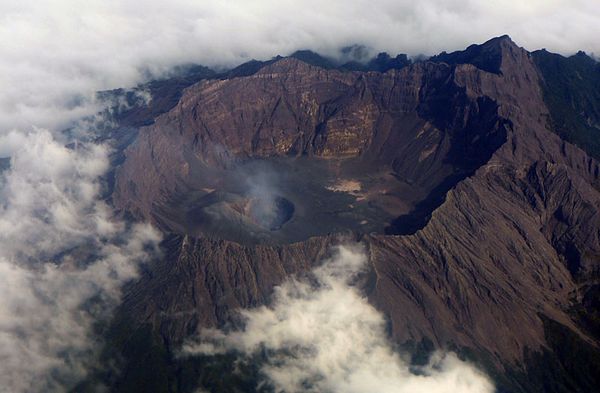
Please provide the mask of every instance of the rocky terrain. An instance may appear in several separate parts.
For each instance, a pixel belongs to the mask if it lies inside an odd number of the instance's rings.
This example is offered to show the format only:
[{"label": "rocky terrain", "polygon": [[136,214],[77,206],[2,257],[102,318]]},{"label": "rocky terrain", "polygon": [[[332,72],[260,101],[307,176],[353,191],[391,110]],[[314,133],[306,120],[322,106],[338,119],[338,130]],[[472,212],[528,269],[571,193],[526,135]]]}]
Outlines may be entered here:
[{"label": "rocky terrain", "polygon": [[[110,329],[107,359],[119,358],[120,373],[98,372],[116,390],[187,391],[193,389],[186,365],[174,357],[174,351],[201,327],[219,327],[230,320],[235,310],[266,303],[273,287],[292,274],[307,271],[341,241],[362,242],[368,252],[369,269],[359,285],[371,303],[387,317],[392,341],[415,351],[425,348],[450,348],[487,369],[501,392],[590,392],[600,387],[600,328],[598,292],[600,275],[600,165],[588,152],[581,138],[570,141],[556,125],[566,116],[555,113],[555,101],[548,102],[557,83],[539,59],[504,36],[456,53],[443,53],[423,62],[396,61],[380,70],[361,70],[324,66],[305,54],[253,65],[251,71],[220,75],[204,74],[167,105],[159,100],[146,125],[134,124],[137,137],[124,152],[115,174],[112,202],[124,215],[154,223],[166,233],[164,258],[146,267],[141,279],[127,287],[124,302]],[[588,99],[573,101],[568,117],[577,112]],[[596,114],[589,110],[588,122],[593,129]],[[244,391],[244,380],[235,388]]]}]

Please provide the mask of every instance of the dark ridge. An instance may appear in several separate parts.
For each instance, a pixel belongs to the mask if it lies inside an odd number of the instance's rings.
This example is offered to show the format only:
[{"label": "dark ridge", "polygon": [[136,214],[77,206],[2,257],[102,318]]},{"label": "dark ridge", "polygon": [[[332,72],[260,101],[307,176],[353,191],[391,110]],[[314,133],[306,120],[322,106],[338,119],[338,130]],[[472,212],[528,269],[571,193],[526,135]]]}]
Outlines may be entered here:
[{"label": "dark ridge", "polygon": [[[207,67],[193,64],[179,66],[174,68],[169,79],[155,80],[139,86],[131,90],[119,89],[97,92],[99,100],[120,102],[126,104],[127,109],[119,109],[117,105],[110,108],[111,118],[124,127],[139,127],[152,124],[157,116],[173,108],[179,100],[183,91],[187,87],[204,79],[228,79],[253,75],[264,67],[274,63],[284,58],[280,55],[266,61],[252,60],[242,64],[230,70],[218,73]],[[309,50],[299,50],[288,56],[309,64],[326,69],[336,69],[344,71],[367,71],[385,72],[392,69],[401,69],[413,63],[405,53],[392,57],[387,53],[383,52],[365,62],[360,61],[366,57],[365,48],[355,45],[343,49],[341,53],[359,60],[352,60],[341,64],[331,59]],[[488,72],[500,73],[501,52],[500,43],[507,41],[512,42],[508,36],[503,36],[492,39],[481,45],[471,45],[466,50],[449,53],[444,52],[428,60],[453,64],[470,63]],[[139,100],[139,92],[149,92],[152,98],[152,105],[147,105]],[[574,57],[583,57],[596,64],[594,60],[581,52]]]},{"label": "dark ridge", "polygon": [[[357,71],[366,72],[370,71],[385,72],[391,69],[400,69],[406,67],[412,63],[406,54],[398,54],[395,58],[384,52],[363,63],[356,60],[341,63],[335,60],[321,55],[310,50],[298,50],[287,57],[296,59],[308,64],[328,70],[335,69],[342,71]],[[266,61],[261,61],[253,60],[243,64],[231,70],[219,75],[219,79],[230,79],[235,77],[248,76],[255,74],[264,67],[272,64],[286,57],[278,56],[270,60]]]},{"label": "dark ridge", "polygon": [[406,54],[399,54],[393,58],[387,53],[383,52],[372,58],[368,61],[364,62],[357,60],[353,60],[340,64],[334,60],[327,58],[309,50],[302,50],[293,53],[290,57],[297,59],[309,64],[326,69],[336,69],[344,71],[357,71],[366,72],[370,71],[385,72],[391,69],[401,69],[411,64],[410,60]]},{"label": "dark ridge", "polygon": [[[122,127],[140,127],[152,124],[157,116],[170,110],[176,105],[180,98],[184,89],[202,80],[214,77],[217,73],[206,67],[197,65],[177,66],[173,72],[175,76],[164,79],[152,81],[129,90],[121,88],[97,93],[98,99],[112,104],[104,114]],[[150,93],[151,104],[147,105],[140,95]],[[126,108],[120,108],[121,104]]]},{"label": "dark ridge", "polygon": [[[157,332],[148,321],[141,322],[133,319],[125,306],[120,305],[109,324],[97,328],[106,340],[95,368],[91,369],[86,378],[69,391],[73,393],[94,393],[100,391],[106,391],[114,393],[141,393],[145,392],[168,393],[174,392],[183,393],[197,392],[199,387],[208,386],[213,393],[273,392],[267,387],[261,387],[259,370],[264,361],[264,357],[253,358],[246,362],[238,362],[242,359],[236,352],[213,356],[198,356],[194,357],[178,356],[174,351],[181,343],[172,343],[165,332]],[[181,245],[181,237],[168,234],[163,242],[165,253],[165,260],[174,260]],[[142,266],[141,276],[150,277],[163,273],[155,270],[157,260]],[[127,284],[125,290],[136,285],[132,282]],[[194,326],[189,326],[191,334]]]},{"label": "dark ridge", "polygon": [[460,359],[468,361],[481,367],[493,379],[496,393],[530,393],[534,392],[557,393],[582,393],[597,392],[600,385],[600,348],[586,342],[574,331],[562,324],[542,314],[537,314],[543,323],[546,347],[535,350],[526,347],[524,351],[525,358],[522,367],[507,363],[500,367],[495,363],[489,353],[455,345],[450,345],[448,349],[457,353]]},{"label": "dark ridge", "polygon": [[447,178],[429,193],[425,199],[420,202],[407,214],[398,217],[391,222],[389,226],[385,228],[385,235],[411,235],[424,228],[431,218],[433,211],[437,209],[445,200],[447,193],[462,180],[467,177],[465,174],[457,174]]},{"label": "dark ridge", "polygon": [[332,60],[327,58],[312,51],[308,50],[300,50],[295,52],[288,57],[294,58],[309,64],[326,69],[333,69],[337,68],[336,63]]},{"label": "dark ridge", "polygon": [[355,61],[346,63],[340,67],[347,70],[369,72],[367,71],[385,72],[394,69],[401,69],[411,64],[412,63],[406,54],[398,54],[396,57],[392,58],[388,53],[382,52],[365,64]]},{"label": "dark ridge", "polygon": [[[121,88],[97,93],[98,99],[109,104],[108,108],[100,113],[101,117],[107,120],[98,125],[98,134],[97,138],[99,141],[110,140],[114,149],[110,157],[111,165],[110,171],[106,174],[103,195],[110,203],[110,197],[114,189],[116,167],[123,162],[125,149],[136,139],[140,127],[151,125],[158,116],[169,111],[179,102],[184,89],[204,79],[214,78],[217,73],[209,68],[198,65],[186,65],[173,68],[173,76],[166,79],[152,81],[129,90]],[[150,103],[146,102],[141,96],[149,93]],[[114,124],[119,124],[115,128]]]},{"label": "dark ridge", "polygon": [[339,67],[334,61],[309,50],[299,50],[288,56],[277,56],[269,60],[264,61],[254,60],[254,59],[240,65],[232,69],[219,74],[215,77],[223,80],[254,75],[263,68],[285,58],[294,58],[308,64],[326,69],[335,69]]},{"label": "dark ridge", "polygon": [[435,62],[444,62],[452,65],[457,64],[471,64],[482,70],[497,74],[501,74],[502,53],[503,52],[502,45],[506,43],[510,45],[515,45],[508,35],[504,35],[492,39],[482,44],[475,44],[471,45],[466,49],[462,51],[456,51],[451,53],[443,52],[438,55],[432,57],[428,60]]},{"label": "dark ridge", "polygon": [[[431,97],[428,105],[422,105],[419,110],[422,117],[429,119],[441,129],[450,134],[452,148],[448,155],[447,160],[454,165],[456,172],[448,177],[431,191],[427,197],[417,204],[412,211],[393,220],[385,230],[385,234],[398,235],[411,235],[424,228],[429,221],[434,210],[438,208],[445,200],[447,193],[459,183],[466,178],[473,175],[477,169],[489,161],[494,152],[507,141],[508,129],[513,126],[510,121],[498,117],[498,106],[496,102],[487,98],[480,98],[475,102],[466,106],[467,99],[464,91],[453,86],[440,87],[434,90],[436,96]],[[456,117],[447,112],[448,108],[460,108],[465,107],[464,115]],[[467,119],[466,126],[456,120],[463,118]],[[453,102],[452,106],[447,104]]]},{"label": "dark ridge", "polygon": [[600,350],[595,346],[586,342],[570,329],[556,321],[544,316],[540,316],[544,324],[545,339],[548,347],[538,351],[526,350],[525,357],[525,370],[508,369],[508,374],[513,383],[507,386],[499,386],[501,392],[531,392],[562,393],[580,393],[597,392],[600,385]]},{"label": "dark ridge", "polygon": [[354,44],[355,45],[346,46],[341,48],[340,52],[343,58],[347,59],[351,59],[350,61],[364,62],[368,60],[369,52],[368,48],[364,45]]},{"label": "dark ridge", "polygon": [[[109,386],[110,392],[195,392],[199,386],[210,387],[212,392],[247,392],[251,391],[272,392],[269,386],[261,385],[260,367],[265,363],[264,353],[240,363],[243,357],[233,352],[211,356],[175,357],[169,354],[169,349],[164,339],[145,324],[135,325],[121,314],[120,324],[112,328],[107,348],[102,361],[115,363],[115,359],[120,359],[121,373],[103,371],[93,373],[75,388],[73,392],[93,392],[99,386]],[[506,365],[507,371],[498,371],[497,366],[466,348],[450,348],[458,353],[461,358],[483,365],[494,379],[498,393],[510,393],[544,392],[551,393],[585,393],[595,391],[600,382],[600,352],[582,341],[574,332],[557,322],[542,316],[548,346],[553,350],[544,349],[538,352],[530,350],[526,352],[525,371]],[[430,340],[424,339],[419,343],[408,342],[401,346],[403,352],[409,354],[413,367],[426,364],[434,348]],[[119,354],[115,352],[117,348],[122,348]]]},{"label": "dark ridge", "polygon": [[10,157],[0,157],[0,173],[10,168]]},{"label": "dark ridge", "polygon": [[[173,69],[169,78],[152,81],[129,90],[121,88],[112,90],[97,92],[97,98],[102,101],[114,102],[104,114],[122,127],[140,127],[152,124],[155,118],[173,108],[180,99],[184,89],[205,79],[228,79],[253,75],[265,67],[286,57],[277,56],[267,61],[251,60],[232,69],[219,73],[205,66],[191,64],[178,66]],[[383,72],[393,69],[400,69],[412,63],[405,54],[400,54],[393,58],[388,53],[381,53],[365,64],[355,61],[339,64],[332,60],[309,50],[299,50],[289,56],[311,65],[327,69],[338,69],[344,71],[372,71]],[[140,93],[150,93],[152,105],[148,105],[140,99]],[[119,107],[123,105],[125,109]]]},{"label": "dark ridge", "polygon": [[388,54],[384,52],[380,53],[368,63],[368,68],[371,70],[381,72],[385,72],[391,69],[400,69],[405,67],[411,64],[410,60],[406,54],[399,54],[393,58]]},{"label": "dark ridge", "polygon": [[580,289],[581,295],[581,302],[573,306],[571,312],[573,319],[579,322],[588,335],[596,338],[600,338],[600,283],[587,283]]},{"label": "dark ridge", "polygon": [[541,73],[543,78],[542,85],[545,100],[550,113],[550,126],[561,138],[580,147],[596,159],[600,159],[600,64],[582,51],[568,58],[542,49],[532,53],[533,59]]},{"label": "dark ridge", "polygon": [[274,63],[283,58],[282,56],[277,56],[272,59],[265,61],[251,60],[223,73],[219,74],[217,78],[222,80],[253,75],[254,74],[264,67]]},{"label": "dark ridge", "polygon": [[[218,73],[207,67],[199,65],[186,65],[175,67],[172,72],[172,76],[166,79],[154,80],[130,90],[119,89],[97,92],[98,100],[109,102],[114,102],[105,113],[112,120],[118,123],[120,127],[140,127],[152,124],[159,115],[167,112],[175,106],[181,97],[184,89],[205,79],[228,79],[256,74],[263,67],[273,63],[282,58],[278,56],[268,61],[251,60],[225,72]],[[141,100],[139,94],[145,92],[150,93],[152,102],[148,105]],[[126,109],[118,108],[125,103]]]}]

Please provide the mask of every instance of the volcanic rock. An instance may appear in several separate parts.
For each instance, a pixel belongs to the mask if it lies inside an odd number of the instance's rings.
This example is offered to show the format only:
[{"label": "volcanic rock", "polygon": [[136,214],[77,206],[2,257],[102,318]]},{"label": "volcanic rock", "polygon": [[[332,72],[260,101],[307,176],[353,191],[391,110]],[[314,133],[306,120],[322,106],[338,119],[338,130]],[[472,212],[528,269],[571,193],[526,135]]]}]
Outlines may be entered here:
[{"label": "volcanic rock", "polygon": [[[127,326],[128,336],[149,328],[154,341],[167,348],[175,348],[200,327],[223,326],[238,309],[266,303],[273,287],[292,274],[301,274],[327,255],[330,246],[342,241],[339,235],[323,233],[330,229],[363,243],[369,255],[369,271],[360,284],[371,302],[389,318],[391,335],[398,344],[429,339],[438,347],[450,348],[470,354],[497,376],[499,385],[511,391],[561,390],[565,385],[577,392],[592,388],[598,380],[565,382],[572,373],[571,352],[560,350],[550,336],[560,330],[563,339],[580,346],[587,359],[598,358],[600,339],[592,319],[583,320],[594,312],[600,269],[600,168],[598,162],[554,133],[542,88],[542,77],[530,54],[505,36],[452,54],[445,54],[383,73],[320,68],[293,58],[281,58],[262,67],[254,74],[222,80],[204,80],[187,88],[176,106],[139,131],[138,139],[125,151],[125,160],[117,172],[113,202],[122,211],[155,223],[168,233],[167,254],[128,289],[117,326]],[[292,166],[305,160],[316,163],[294,180],[302,186],[308,177],[317,197],[286,196],[296,207],[290,219],[269,223],[264,235],[248,238],[230,234],[231,230],[193,232],[181,223],[183,199],[191,204],[219,188],[243,198],[249,187],[223,186],[236,170],[257,161]],[[352,202],[329,202],[356,214],[346,222],[336,217],[336,227],[313,227],[299,238],[278,233],[310,216],[320,199],[334,201],[330,195],[347,197]],[[556,367],[552,381],[535,372],[542,356]],[[335,188],[328,182],[335,177],[360,183],[360,187]],[[362,198],[373,203],[375,214],[359,209]],[[364,231],[355,223],[365,220],[374,224]],[[599,370],[599,363],[586,362],[589,370]],[[382,189],[385,184],[395,188],[394,193]]]}]

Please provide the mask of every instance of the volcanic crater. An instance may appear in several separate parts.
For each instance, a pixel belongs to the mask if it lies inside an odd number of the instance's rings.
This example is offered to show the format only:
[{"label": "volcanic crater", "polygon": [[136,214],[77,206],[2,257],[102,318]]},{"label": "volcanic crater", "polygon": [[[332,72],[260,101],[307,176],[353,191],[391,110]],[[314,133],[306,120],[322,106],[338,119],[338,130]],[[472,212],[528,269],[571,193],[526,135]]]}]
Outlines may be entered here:
[{"label": "volcanic crater", "polygon": [[155,215],[156,220],[174,232],[220,238],[246,244],[261,243],[289,243],[304,240],[313,236],[352,231],[363,233],[383,233],[392,220],[400,214],[408,212],[413,200],[420,196],[409,185],[387,172],[364,166],[356,159],[328,160],[312,157],[278,157],[262,159],[251,159],[231,164],[226,168],[198,164],[194,169],[196,173],[184,189],[174,193]]},{"label": "volcanic crater", "polygon": [[[126,371],[124,379],[139,387],[139,380],[152,386],[151,374],[168,386],[182,374],[165,354],[200,328],[226,325],[236,310],[266,304],[274,287],[292,275],[305,272],[328,255],[340,232],[358,232],[368,254],[370,271],[361,287],[370,302],[389,318],[390,336],[395,343],[419,350],[421,343],[429,342],[439,348],[461,348],[477,357],[494,374],[506,377],[506,383],[499,380],[498,391],[541,391],[543,386],[573,386],[573,375],[585,375],[579,387],[552,391],[593,391],[598,373],[598,339],[593,322],[597,312],[584,299],[597,288],[600,222],[599,163],[553,133],[543,95],[553,75],[541,75],[534,56],[503,36],[461,52],[449,53],[385,72],[355,72],[317,67],[292,58],[280,58],[223,79],[203,80],[185,89],[180,99],[140,131],[121,157],[112,195],[114,205],[125,214],[151,222],[165,231],[165,255],[129,287],[116,324],[117,347],[128,359],[127,370],[145,370],[142,379]],[[149,369],[147,359],[158,359],[155,367]]]},{"label": "volcanic crater", "polygon": [[[302,241],[312,237],[342,232],[402,234],[413,233],[424,226],[433,210],[441,204],[447,191],[482,165],[505,140],[509,123],[498,115],[498,105],[492,100],[471,97],[451,80],[454,70],[446,65],[419,64],[385,73],[363,73],[321,69],[290,57],[266,66],[253,75],[225,80],[204,80],[186,89],[176,106],[156,119],[153,125],[141,128],[136,141],[125,152],[125,162],[118,171],[114,196],[117,207],[170,232],[229,240],[245,244],[267,243],[280,244]],[[447,105],[455,100],[461,116],[444,116],[442,105]],[[452,97],[438,97],[442,88],[452,91]],[[432,67],[436,69],[433,81],[425,77]]]}]

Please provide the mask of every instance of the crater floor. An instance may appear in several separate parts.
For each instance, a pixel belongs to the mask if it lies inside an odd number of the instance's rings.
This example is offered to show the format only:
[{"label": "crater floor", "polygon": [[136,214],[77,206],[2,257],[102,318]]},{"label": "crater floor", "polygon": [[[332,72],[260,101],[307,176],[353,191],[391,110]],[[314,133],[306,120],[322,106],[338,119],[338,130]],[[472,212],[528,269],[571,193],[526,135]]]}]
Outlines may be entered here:
[{"label": "crater floor", "polygon": [[397,217],[410,211],[416,202],[423,198],[424,192],[404,182],[393,175],[390,169],[373,167],[354,159],[323,159],[312,157],[279,158],[253,159],[229,165],[226,169],[211,167],[199,163],[193,170],[192,183],[172,199],[168,205],[160,210],[157,215],[160,222],[171,230],[185,234],[210,236],[247,244],[264,243],[290,243],[325,234],[352,231],[363,233],[383,233],[386,227]]}]

